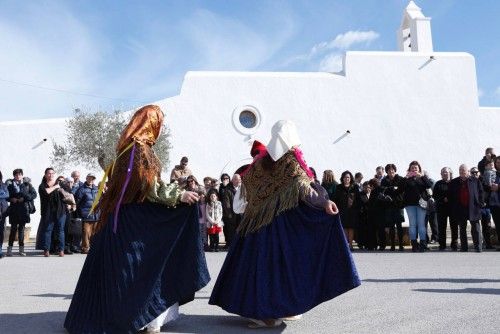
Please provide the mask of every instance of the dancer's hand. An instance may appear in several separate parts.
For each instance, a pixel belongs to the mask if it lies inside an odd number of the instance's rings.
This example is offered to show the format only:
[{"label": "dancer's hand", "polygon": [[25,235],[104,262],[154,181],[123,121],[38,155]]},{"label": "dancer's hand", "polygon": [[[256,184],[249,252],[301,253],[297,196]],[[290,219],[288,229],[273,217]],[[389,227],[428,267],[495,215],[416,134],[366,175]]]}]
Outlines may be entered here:
[{"label": "dancer's hand", "polygon": [[329,200],[325,206],[325,210],[327,214],[334,215],[338,214],[339,211],[336,205],[333,201]]},{"label": "dancer's hand", "polygon": [[199,200],[199,196],[197,193],[189,191],[186,191],[182,194],[181,201],[182,202],[190,204],[197,202]]}]

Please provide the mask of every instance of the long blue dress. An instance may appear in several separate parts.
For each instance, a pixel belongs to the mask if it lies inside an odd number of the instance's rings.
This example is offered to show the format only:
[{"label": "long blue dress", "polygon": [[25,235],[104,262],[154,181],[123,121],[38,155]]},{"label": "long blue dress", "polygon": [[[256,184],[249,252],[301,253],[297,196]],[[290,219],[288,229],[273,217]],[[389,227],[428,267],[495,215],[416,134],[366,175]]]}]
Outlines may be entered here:
[{"label": "long blue dress", "polygon": [[340,223],[339,217],[326,214],[324,210],[319,210],[300,202],[299,206],[277,215],[270,224],[253,233],[236,237],[229,251],[214,288],[208,304],[217,305],[228,312],[255,319],[275,319],[304,313],[321,303],[331,299],[360,285],[360,281]]},{"label": "long blue dress", "polygon": [[135,333],[154,319],[176,302],[182,304],[193,300],[195,292],[205,286],[210,279],[200,238],[197,206],[179,206],[171,209],[159,203],[126,204],[120,208],[117,233],[113,234],[113,225],[110,221],[92,240],[92,246],[83,267],[64,325],[69,333]]}]

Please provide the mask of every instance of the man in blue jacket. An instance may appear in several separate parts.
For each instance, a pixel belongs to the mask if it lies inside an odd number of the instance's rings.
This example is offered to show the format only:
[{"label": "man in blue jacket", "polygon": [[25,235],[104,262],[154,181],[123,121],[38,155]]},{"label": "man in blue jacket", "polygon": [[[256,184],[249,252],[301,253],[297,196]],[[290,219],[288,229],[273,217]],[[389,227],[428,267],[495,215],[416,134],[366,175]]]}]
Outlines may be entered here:
[{"label": "man in blue jacket", "polygon": [[77,211],[78,217],[82,219],[83,223],[82,242],[82,254],[87,254],[89,250],[90,246],[90,237],[94,234],[95,224],[98,219],[96,212],[90,213],[90,211],[93,203],[98,193],[98,189],[94,182],[96,178],[94,174],[90,173],[86,177],[86,181],[79,187],[75,194],[77,207]]}]

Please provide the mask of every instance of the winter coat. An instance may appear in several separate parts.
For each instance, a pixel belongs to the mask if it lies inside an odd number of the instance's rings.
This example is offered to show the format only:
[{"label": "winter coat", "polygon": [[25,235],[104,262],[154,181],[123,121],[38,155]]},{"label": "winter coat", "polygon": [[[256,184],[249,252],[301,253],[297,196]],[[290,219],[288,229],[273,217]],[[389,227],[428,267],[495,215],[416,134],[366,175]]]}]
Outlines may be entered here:
[{"label": "winter coat", "polygon": [[477,221],[481,220],[481,209],[484,205],[484,193],[482,185],[479,179],[472,177],[468,177],[465,181],[467,184],[469,196],[468,206],[464,208],[460,203],[460,190],[463,182],[461,178],[458,177],[450,181],[449,189],[451,214],[455,221],[461,221],[466,220],[473,221]]},{"label": "winter coat", "polygon": [[338,182],[335,181],[331,183],[321,183],[321,185],[327,192],[329,199],[333,201],[334,199],[335,194],[337,186],[339,185]]},{"label": "winter coat", "polygon": [[418,206],[419,201],[423,193],[432,186],[432,181],[428,177],[424,175],[425,176],[417,177],[403,178],[403,182],[401,184],[401,190],[403,193],[403,204],[406,208],[406,206]]},{"label": "winter coat", "polygon": [[43,224],[39,225],[41,226],[51,222],[51,216],[52,214],[59,218],[66,214],[66,206],[62,199],[62,195],[58,189],[54,190],[49,194],[46,189],[49,188],[48,184],[43,179],[42,182],[39,186],[38,191],[40,196],[41,218]]},{"label": "winter coat", "polygon": [[72,192],[74,196],[75,195],[77,191],[84,183],[81,181],[79,181],[74,183],[71,189],[71,194]]},{"label": "winter coat", "polygon": [[211,227],[213,225],[218,225],[216,226],[221,227],[223,226],[222,215],[223,214],[222,205],[220,201],[214,201],[216,202],[207,203],[206,206],[206,213],[207,227]]},{"label": "winter coat", "polygon": [[[451,181],[450,182],[442,181],[444,180],[439,180],[434,184],[433,191],[433,196],[435,200],[436,207],[436,211],[444,212],[449,210],[449,186]],[[448,202],[445,202],[445,198],[447,198]]]},{"label": "winter coat", "polygon": [[8,187],[5,183],[1,182],[0,183],[0,219],[4,218],[6,216],[9,204],[8,205],[9,194]]},{"label": "winter coat", "polygon": [[[34,204],[34,200],[37,196],[36,190],[34,188],[31,184],[30,178],[24,177],[21,182],[17,187],[14,180],[7,180],[8,187],[10,207],[9,212],[9,220],[12,224],[13,222],[22,223],[30,223],[30,210],[33,214]],[[21,202],[13,202],[13,199],[22,199],[24,200]]]},{"label": "winter coat", "polygon": [[229,223],[236,219],[235,218],[236,214],[233,210],[233,203],[236,190],[232,183],[229,183],[223,190],[221,193],[221,197],[218,197],[221,199],[223,216],[225,221]]},{"label": "winter coat", "polygon": [[387,200],[385,202],[387,208],[392,209],[399,209],[403,208],[403,195],[400,189],[402,186],[403,181],[404,183],[404,178],[396,174],[392,180],[388,177],[384,177],[381,182],[381,189],[382,193],[386,196]]},{"label": "winter coat", "polygon": [[383,198],[383,188],[379,186],[371,190],[370,196],[368,200],[367,206],[368,212],[367,211],[368,221],[368,225],[379,227],[386,226],[385,212],[386,206],[385,201],[381,198]]},{"label": "winter coat", "polygon": [[339,184],[336,188],[334,196],[334,201],[337,206],[339,210],[342,226],[345,228],[355,228],[358,222],[359,211],[356,206],[360,205],[359,200],[359,196],[360,194],[357,187],[354,184],[346,188],[343,184]]},{"label": "winter coat", "polygon": [[78,217],[82,218],[83,221],[98,221],[98,216],[96,212],[90,213],[91,208],[94,201],[97,195],[98,191],[98,187],[95,185],[90,186],[85,182],[76,192],[75,197],[77,208],[77,213]]},{"label": "winter coat", "polygon": [[490,160],[488,160],[485,155],[480,162],[478,164],[478,170],[480,171],[481,175],[484,174],[485,168],[486,163],[490,161],[494,161],[496,156],[494,155],[493,154]]}]

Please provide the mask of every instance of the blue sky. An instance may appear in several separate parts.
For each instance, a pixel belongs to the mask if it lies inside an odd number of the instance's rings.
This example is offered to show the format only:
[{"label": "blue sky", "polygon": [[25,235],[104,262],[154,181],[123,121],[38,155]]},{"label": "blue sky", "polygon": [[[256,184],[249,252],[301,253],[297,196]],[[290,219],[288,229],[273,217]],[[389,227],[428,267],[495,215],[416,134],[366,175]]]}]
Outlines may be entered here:
[{"label": "blue sky", "polygon": [[[190,70],[297,71],[337,70],[343,52],[347,50],[396,51],[396,35],[407,0],[319,1],[308,0],[286,1],[224,1],[220,0],[190,1],[18,1],[0,0],[0,121],[70,116],[75,107],[93,110],[128,109],[178,94],[185,73]],[[500,106],[500,48],[499,1],[455,0],[416,0],[424,14],[431,17],[434,51],[464,51],[475,55],[481,106]]]}]

